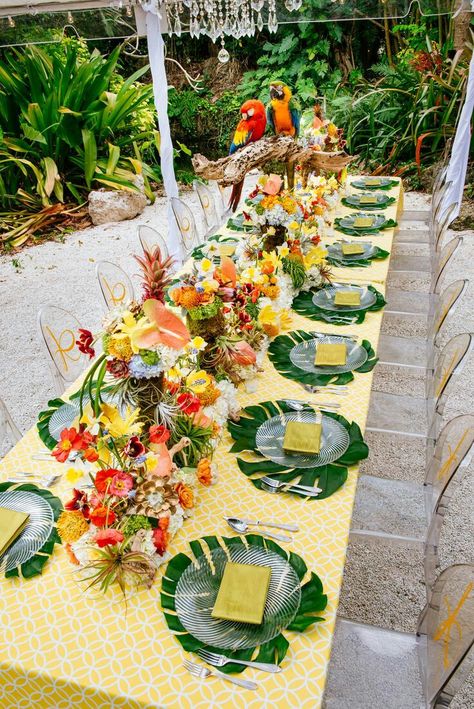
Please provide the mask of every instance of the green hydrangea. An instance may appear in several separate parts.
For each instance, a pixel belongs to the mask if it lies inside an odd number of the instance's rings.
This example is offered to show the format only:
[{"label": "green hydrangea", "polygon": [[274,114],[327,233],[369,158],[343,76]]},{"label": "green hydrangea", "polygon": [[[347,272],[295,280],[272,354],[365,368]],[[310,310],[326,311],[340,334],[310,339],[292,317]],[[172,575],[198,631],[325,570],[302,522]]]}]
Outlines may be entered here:
[{"label": "green hydrangea", "polygon": [[128,516],[124,525],[122,528],[123,533],[126,537],[130,537],[137,533],[140,529],[151,529],[152,526],[148,518],[144,515],[132,515]]}]

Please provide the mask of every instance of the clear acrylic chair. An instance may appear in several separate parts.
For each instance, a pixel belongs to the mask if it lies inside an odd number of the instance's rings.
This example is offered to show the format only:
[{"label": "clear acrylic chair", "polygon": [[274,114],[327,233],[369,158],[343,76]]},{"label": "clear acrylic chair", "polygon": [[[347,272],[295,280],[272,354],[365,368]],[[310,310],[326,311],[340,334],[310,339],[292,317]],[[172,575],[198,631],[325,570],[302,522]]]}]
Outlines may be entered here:
[{"label": "clear acrylic chair", "polygon": [[429,301],[429,313],[419,313],[418,317],[427,323],[427,336],[423,338],[417,337],[404,337],[385,334],[380,334],[377,350],[377,354],[380,364],[391,366],[424,369],[432,367],[438,345],[440,331],[447,321],[454,313],[458,304],[468,285],[468,280],[460,279],[447,286],[440,295],[433,294]]},{"label": "clear acrylic chair", "polygon": [[206,233],[205,237],[215,234],[219,228],[221,220],[218,215],[213,193],[209,187],[203,183],[197,180],[193,180],[193,188],[197,195],[203,211],[205,224],[206,224]]},{"label": "clear acrylic chair", "polygon": [[232,216],[233,212],[229,206],[229,202],[232,189],[232,186],[225,187],[214,181],[215,188],[216,200],[219,206],[220,218],[222,222],[226,222],[229,217]]},{"label": "clear acrylic chair", "polygon": [[432,588],[428,602],[420,616],[416,633],[397,632],[340,618],[336,623],[323,704],[324,709],[440,709],[448,707],[474,666],[474,564],[457,564],[441,571]]},{"label": "clear acrylic chair", "polygon": [[433,297],[433,294],[437,295],[439,291],[444,274],[451,259],[463,242],[463,237],[453,237],[442,249],[438,256],[435,270],[431,273],[430,286],[430,292],[426,293],[415,291],[407,291],[389,286],[386,291],[385,297],[387,304],[384,309],[384,316],[397,315],[413,315],[428,314]]},{"label": "clear acrylic chair", "polygon": [[[418,255],[399,253],[392,254],[389,265],[389,271],[390,275],[409,274],[414,273],[419,274],[426,273],[430,273],[437,270],[442,253],[441,246],[443,239],[451,220],[451,215],[456,205],[453,203],[444,215],[442,221],[436,228],[434,233],[432,249],[426,254]],[[448,244],[443,248],[447,248]],[[457,242],[457,247],[460,242]]]},{"label": "clear acrylic chair", "polygon": [[474,438],[474,415],[461,415],[448,422],[442,430],[434,445],[429,447],[424,484],[366,475],[359,475],[350,535],[352,539],[391,544],[399,544],[424,548],[425,579],[429,585],[433,582],[438,562],[438,546],[442,523],[455,489],[472,457]]},{"label": "clear acrylic chair", "polygon": [[57,306],[45,306],[38,312],[38,322],[40,333],[46,347],[50,360],[51,369],[57,393],[62,395],[66,386],[74,381],[87,367],[89,360],[88,356],[79,351],[76,340],[79,335],[79,330],[82,326],[78,319],[68,311]]},{"label": "clear acrylic chair", "polygon": [[425,383],[426,397],[415,397],[393,394],[372,390],[366,431],[385,433],[425,439],[437,437],[441,418],[450,392],[456,380],[461,373],[472,347],[473,339],[472,334],[464,333],[453,337],[437,355],[434,370],[428,369]]},{"label": "clear acrylic chair", "polygon": [[[21,433],[10,414],[6,405],[0,397],[0,437],[1,439],[0,444],[3,453],[5,453],[22,438]],[[9,447],[5,447],[5,441],[9,442]]]},{"label": "clear acrylic chair", "polygon": [[99,261],[96,266],[96,273],[104,300],[108,308],[111,309],[125,304],[134,299],[134,290],[131,280],[126,272],[118,265],[108,261]]},{"label": "clear acrylic chair", "polygon": [[[440,207],[447,189],[451,186],[452,182],[446,182],[446,178],[447,168],[443,168],[438,173],[433,184],[432,196],[430,205],[421,209],[404,210],[401,218],[399,222],[399,229],[395,236],[395,243],[429,243],[436,218],[440,211]],[[404,225],[408,222],[421,222],[421,228],[409,229],[404,229]]]},{"label": "clear acrylic chair", "polygon": [[159,246],[162,256],[166,259],[169,255],[169,251],[164,237],[154,228],[148,225],[139,225],[137,229],[138,237],[143,250],[152,251],[155,246]]},{"label": "clear acrylic chair", "polygon": [[196,223],[191,209],[179,198],[172,198],[171,201],[172,210],[174,215],[180,232],[183,250],[186,255],[189,255],[193,249],[201,243]]}]

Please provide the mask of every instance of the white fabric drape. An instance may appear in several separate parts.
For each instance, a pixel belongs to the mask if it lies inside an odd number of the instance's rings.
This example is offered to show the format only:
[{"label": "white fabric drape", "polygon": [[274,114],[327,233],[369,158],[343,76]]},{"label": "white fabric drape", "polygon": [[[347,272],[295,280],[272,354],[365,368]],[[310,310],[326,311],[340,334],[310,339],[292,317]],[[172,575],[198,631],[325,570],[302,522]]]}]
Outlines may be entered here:
[{"label": "white fabric drape", "polygon": [[470,63],[466,95],[452,147],[450,159],[447,172],[446,181],[452,183],[448,189],[444,198],[442,211],[444,214],[453,203],[457,203],[457,206],[452,215],[450,221],[456,219],[459,214],[462,201],[467,169],[471,139],[471,122],[474,105],[474,51]]},{"label": "white fabric drape", "polygon": [[165,193],[168,199],[168,246],[169,252],[180,265],[182,262],[183,256],[179,231],[171,209],[171,198],[178,197],[178,189],[174,169],[174,155],[168,115],[168,87],[165,66],[165,48],[161,28],[160,17],[155,6],[150,3],[142,6],[146,13],[145,17],[149,58],[153,83],[154,100],[158,116],[158,123],[160,134],[160,147],[161,169]]}]

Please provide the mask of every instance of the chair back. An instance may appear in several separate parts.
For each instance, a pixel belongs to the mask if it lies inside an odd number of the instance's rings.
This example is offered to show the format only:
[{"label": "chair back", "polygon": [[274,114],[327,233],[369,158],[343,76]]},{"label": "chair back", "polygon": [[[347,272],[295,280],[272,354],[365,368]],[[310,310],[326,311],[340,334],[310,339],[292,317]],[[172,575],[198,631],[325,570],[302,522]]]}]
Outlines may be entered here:
[{"label": "chair back", "polygon": [[181,236],[183,249],[186,255],[190,253],[192,249],[199,245],[200,241],[195,219],[189,207],[179,198],[172,198],[171,201],[172,210],[176,220]]},{"label": "chair back", "polygon": [[55,380],[58,388],[66,383],[74,381],[86,367],[89,361],[88,357],[79,350],[76,342],[81,324],[77,318],[65,309],[55,306],[46,306],[40,309],[38,316],[38,323],[41,335],[53,365],[53,373],[59,376],[60,380],[55,376]]},{"label": "chair back", "polygon": [[[12,418],[4,402],[0,397],[0,434],[2,449],[5,440],[9,441],[11,447],[21,439],[21,433]],[[5,448],[3,452],[7,452],[8,448]]]},{"label": "chair back", "polygon": [[445,499],[452,497],[454,487],[451,482],[460,479],[464,468],[468,466],[472,458],[474,439],[474,414],[464,414],[454,418],[446,424],[437,438],[431,460],[428,464],[425,481],[434,490],[434,507],[442,497],[444,506]]},{"label": "chair back", "polygon": [[143,250],[152,251],[155,246],[159,246],[163,258],[167,258],[169,255],[169,251],[164,237],[154,228],[148,225],[139,225],[137,229],[138,237]]},{"label": "chair back", "polygon": [[220,223],[220,220],[217,211],[214,196],[210,188],[202,182],[195,180],[193,183],[193,188],[197,195],[201,205],[204,214],[204,218],[208,229],[217,228]]},{"label": "chair back", "polygon": [[439,354],[436,361],[435,368],[431,375],[428,373],[426,380],[426,389],[427,399],[429,403],[431,402],[432,409],[429,413],[430,420],[435,412],[441,416],[449,394],[456,380],[460,375],[465,364],[473,343],[473,336],[469,333],[463,333],[453,337],[444,347]]},{"label": "chair back", "polygon": [[474,564],[457,564],[444,569],[433,584],[432,591],[427,605],[420,615],[417,632],[426,642],[426,662],[426,666],[422,668],[426,706],[434,709],[448,706],[474,666]]},{"label": "chair back", "polygon": [[441,250],[438,256],[435,271],[433,275],[432,286],[432,291],[435,293],[439,293],[442,277],[452,257],[463,242],[463,238],[458,236],[450,240]]},{"label": "chair back", "polygon": [[131,280],[127,274],[120,266],[108,261],[99,261],[96,266],[96,273],[104,300],[108,308],[111,309],[125,304],[134,299],[134,290]]},{"label": "chair back", "polygon": [[[457,207],[457,203],[451,203],[447,209],[442,211],[439,217],[437,216],[434,224],[435,236],[434,247],[435,245],[435,253],[439,253],[441,249],[443,240],[447,230],[452,220],[452,215]],[[441,203],[439,208],[441,211]]]},{"label": "chair back", "polygon": [[469,283],[468,279],[460,279],[455,281],[445,288],[438,298],[436,294],[431,298],[428,319],[428,327],[427,340],[430,344],[428,354],[428,361],[427,365],[428,369],[433,369],[436,353],[438,350],[437,343],[439,336],[441,330],[449,318],[455,313],[457,306]]}]

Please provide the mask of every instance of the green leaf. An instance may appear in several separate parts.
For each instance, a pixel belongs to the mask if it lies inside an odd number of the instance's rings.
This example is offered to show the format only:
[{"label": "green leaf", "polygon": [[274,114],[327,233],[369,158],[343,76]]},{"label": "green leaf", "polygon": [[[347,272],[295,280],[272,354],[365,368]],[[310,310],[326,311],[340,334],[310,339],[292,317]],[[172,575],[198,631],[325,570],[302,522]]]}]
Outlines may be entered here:
[{"label": "green leaf", "polygon": [[97,147],[95,137],[91,130],[87,128],[82,128],[82,134],[84,150],[84,174],[87,187],[90,189],[97,165]]},{"label": "green leaf", "polygon": [[312,320],[324,320],[324,317],[330,315],[333,319],[331,324],[338,325],[348,324],[348,321],[343,319],[349,316],[353,318],[352,322],[358,324],[363,322],[367,313],[377,311],[383,308],[386,304],[383,295],[372,286],[368,286],[368,289],[375,295],[376,299],[372,305],[362,310],[353,311],[349,310],[344,310],[344,317],[340,320],[336,319],[337,315],[337,311],[331,311],[321,308],[313,303],[313,291],[302,291],[293,300],[292,308],[298,313]]}]

